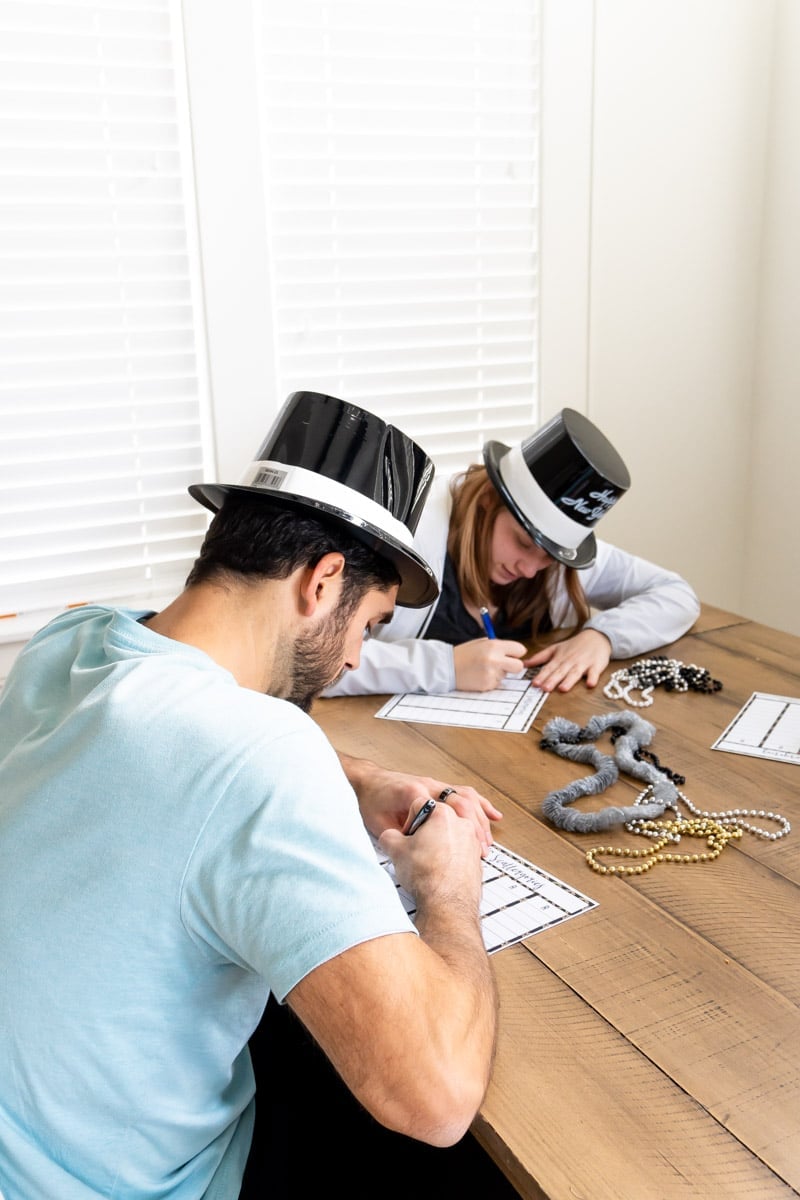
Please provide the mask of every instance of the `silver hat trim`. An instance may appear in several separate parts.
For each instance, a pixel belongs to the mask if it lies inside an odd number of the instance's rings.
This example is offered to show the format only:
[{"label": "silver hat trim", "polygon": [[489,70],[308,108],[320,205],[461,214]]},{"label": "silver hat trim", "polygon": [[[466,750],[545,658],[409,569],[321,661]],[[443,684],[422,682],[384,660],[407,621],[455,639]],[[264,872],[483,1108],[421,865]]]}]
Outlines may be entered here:
[{"label": "silver hat trim", "polygon": [[408,548],[413,548],[413,537],[407,526],[376,501],[370,499],[355,489],[305,468],[271,460],[256,460],[248,466],[240,482],[241,487],[262,488],[266,491],[292,493],[336,508],[376,527]]}]

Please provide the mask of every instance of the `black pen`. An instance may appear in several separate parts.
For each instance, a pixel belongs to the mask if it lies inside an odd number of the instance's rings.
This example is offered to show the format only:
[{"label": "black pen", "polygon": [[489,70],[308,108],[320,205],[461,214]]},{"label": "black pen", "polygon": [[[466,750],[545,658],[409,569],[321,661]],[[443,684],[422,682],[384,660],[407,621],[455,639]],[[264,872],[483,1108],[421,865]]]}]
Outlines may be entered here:
[{"label": "black pen", "polygon": [[430,797],[423,805],[416,814],[406,834],[408,836],[412,835],[428,818],[436,806],[436,800]]}]

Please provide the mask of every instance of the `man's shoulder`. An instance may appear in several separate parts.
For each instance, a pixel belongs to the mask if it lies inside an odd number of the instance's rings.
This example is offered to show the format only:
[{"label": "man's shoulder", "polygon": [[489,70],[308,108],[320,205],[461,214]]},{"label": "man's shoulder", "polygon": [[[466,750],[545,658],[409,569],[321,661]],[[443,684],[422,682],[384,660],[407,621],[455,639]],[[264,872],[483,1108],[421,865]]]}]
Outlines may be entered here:
[{"label": "man's shoulder", "polygon": [[97,604],[81,604],[54,615],[38,628],[31,638],[29,643],[34,644],[51,636],[70,631],[91,623],[100,625],[107,624],[113,619],[115,613],[123,610],[108,606]]}]

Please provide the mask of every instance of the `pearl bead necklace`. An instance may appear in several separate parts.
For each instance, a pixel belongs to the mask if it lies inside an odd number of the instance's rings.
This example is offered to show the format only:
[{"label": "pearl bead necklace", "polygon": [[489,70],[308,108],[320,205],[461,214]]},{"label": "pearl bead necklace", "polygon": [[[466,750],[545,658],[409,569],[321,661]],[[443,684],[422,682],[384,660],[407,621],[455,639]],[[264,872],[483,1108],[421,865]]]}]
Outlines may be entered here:
[{"label": "pearl bead necklace", "polygon": [[[690,690],[709,694],[721,690],[721,682],[711,677],[709,671],[692,663],[686,664],[676,659],[670,659],[665,656],[655,656],[648,659],[640,659],[629,666],[614,672],[602,691],[608,699],[619,699],[633,707],[647,707],[653,704],[653,688],[663,685],[666,691],[686,692]],[[634,690],[641,692],[641,699],[634,700],[629,693]]]},{"label": "pearl bead necklace", "polygon": [[[694,817],[713,821],[725,827],[734,827],[764,840],[776,841],[788,835],[792,828],[789,820],[780,814],[769,811],[752,809],[734,809],[718,812],[699,809],[684,793],[676,789],[676,795]],[[650,785],[644,789],[634,801],[634,805],[650,803],[654,788]],[[781,828],[771,831],[748,821],[748,817],[776,822]],[[625,823],[625,828],[634,833],[644,832],[643,826],[648,823],[640,820]],[[674,811],[678,819],[682,819],[677,804],[673,801],[666,800],[665,807]]]}]

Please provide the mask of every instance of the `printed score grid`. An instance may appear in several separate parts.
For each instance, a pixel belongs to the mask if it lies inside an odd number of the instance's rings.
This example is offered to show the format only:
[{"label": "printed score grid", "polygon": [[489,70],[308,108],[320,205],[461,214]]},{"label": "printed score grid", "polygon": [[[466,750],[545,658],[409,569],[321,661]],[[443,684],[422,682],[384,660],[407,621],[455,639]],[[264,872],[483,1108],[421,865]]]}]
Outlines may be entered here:
[{"label": "printed score grid", "polygon": [[[484,945],[489,955],[598,906],[595,901],[495,842],[484,861],[481,909],[481,921]],[[392,863],[379,849],[376,840],[372,839],[379,861],[395,883],[406,912],[413,919],[416,909],[412,897],[397,884]]]},{"label": "printed score grid", "polygon": [[754,692],[721,736],[714,742],[712,749],[786,762],[800,764],[800,700],[777,695]]},{"label": "printed score grid", "polygon": [[485,692],[453,691],[441,694],[402,693],[394,696],[382,706],[374,716],[378,718],[520,733],[526,733],[548,694],[531,684],[529,672],[506,676],[499,688]]}]

